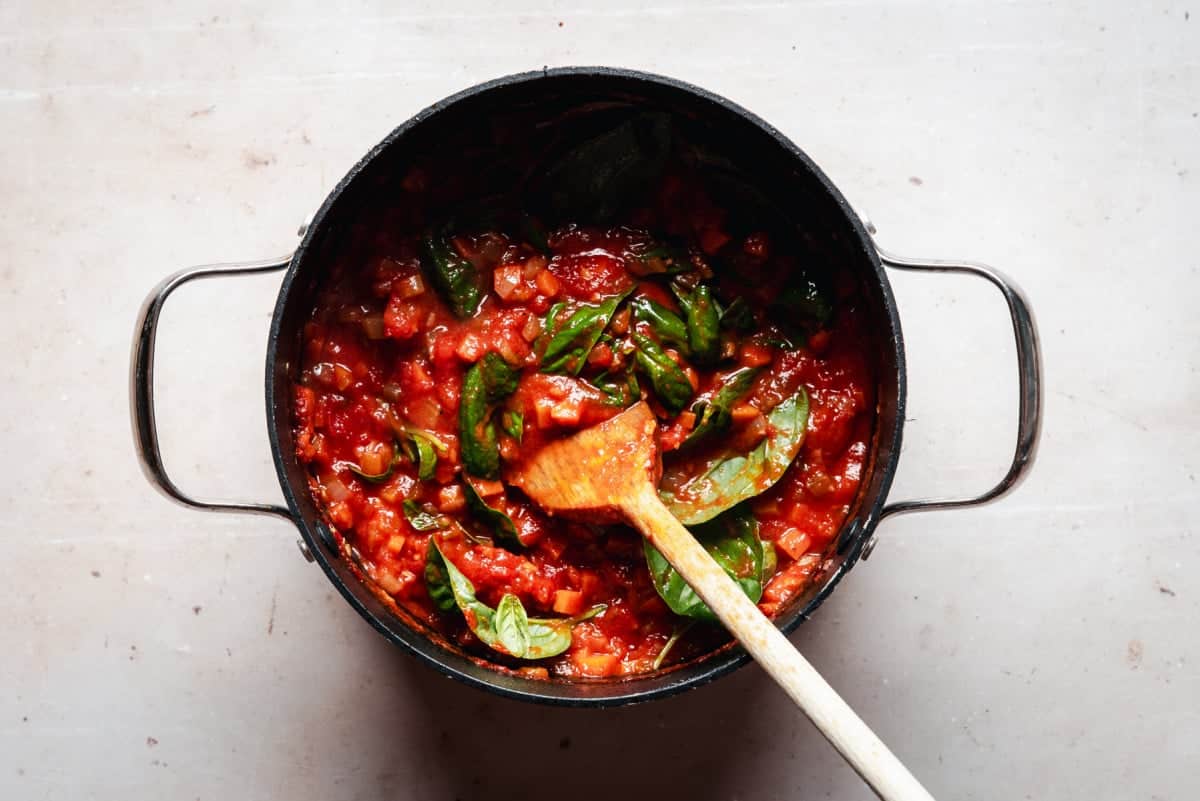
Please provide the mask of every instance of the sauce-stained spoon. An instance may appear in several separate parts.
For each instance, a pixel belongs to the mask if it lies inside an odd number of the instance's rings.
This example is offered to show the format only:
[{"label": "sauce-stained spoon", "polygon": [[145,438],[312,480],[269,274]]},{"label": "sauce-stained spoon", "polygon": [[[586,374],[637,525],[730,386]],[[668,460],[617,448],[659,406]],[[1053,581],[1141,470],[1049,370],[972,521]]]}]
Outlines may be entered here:
[{"label": "sauce-stained spoon", "polygon": [[656,487],[661,475],[656,419],[645,402],[640,402],[611,419],[542,448],[509,471],[505,477],[550,514],[596,523],[627,522],[637,528],[665,557],[751,655],[786,692],[879,797],[889,801],[932,801],[932,796],[733,581],[661,501]]}]

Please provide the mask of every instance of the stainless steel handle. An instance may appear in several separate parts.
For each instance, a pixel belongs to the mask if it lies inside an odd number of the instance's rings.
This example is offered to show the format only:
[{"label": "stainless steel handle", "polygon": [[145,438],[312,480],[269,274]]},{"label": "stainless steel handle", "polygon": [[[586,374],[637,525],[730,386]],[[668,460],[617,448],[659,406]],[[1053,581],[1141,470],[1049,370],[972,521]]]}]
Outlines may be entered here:
[{"label": "stainless steel handle", "polygon": [[155,417],[154,392],[154,367],[156,338],[159,319],[165,301],[179,287],[195,279],[258,274],[283,269],[291,262],[290,254],[285,257],[255,262],[201,266],[180,271],[166,278],[149,293],[139,313],[134,335],[130,379],[132,425],[137,454],[143,471],[149,482],[169,498],[188,507],[211,511],[254,513],[275,516],[291,521],[292,515],[288,509],[277,505],[243,502],[220,502],[195,499],[181,491],[167,474],[162,460]]},{"label": "stainless steel handle", "polygon": [[992,501],[1015,488],[1025,476],[1035,456],[1041,425],[1042,395],[1041,363],[1038,336],[1033,316],[1022,290],[999,271],[980,263],[908,259],[891,255],[877,248],[881,263],[888,267],[904,270],[969,274],[986,279],[1000,290],[1008,306],[1015,338],[1019,384],[1018,427],[1014,454],[1007,473],[994,487],[979,495],[967,498],[934,498],[903,501],[886,505],[881,511],[880,519],[908,512],[976,506]]}]

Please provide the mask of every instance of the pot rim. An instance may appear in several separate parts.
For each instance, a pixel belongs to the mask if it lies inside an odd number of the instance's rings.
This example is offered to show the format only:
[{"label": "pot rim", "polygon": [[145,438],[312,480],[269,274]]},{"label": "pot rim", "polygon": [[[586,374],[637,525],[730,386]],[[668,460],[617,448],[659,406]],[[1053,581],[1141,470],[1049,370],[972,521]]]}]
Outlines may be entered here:
[{"label": "pot rim", "polygon": [[[847,523],[853,530],[842,530],[839,548],[843,560],[806,604],[788,615],[778,627],[786,634],[792,632],[829,596],[858,559],[880,519],[898,465],[906,401],[906,368],[900,319],[891,286],[866,226],[838,189],[808,155],[777,129],[735,102],[686,82],[648,72],[603,66],[571,66],[516,73],[476,84],[435,102],[400,124],[353,165],[326,197],[304,228],[302,240],[293,254],[277,295],[267,345],[265,382],[268,429],[273,461],[287,505],[313,558],[349,604],[384,637],[444,675],[507,698],[557,706],[580,707],[611,707],[651,701],[703,686],[749,663],[750,656],[738,646],[722,648],[705,657],[691,677],[653,688],[637,690],[638,682],[650,677],[636,676],[619,680],[588,682],[589,686],[613,688],[613,694],[567,697],[537,691],[547,680],[526,679],[518,689],[477,677],[452,663],[467,658],[435,645],[434,653],[427,653],[393,632],[386,623],[353,594],[335,570],[319,533],[314,530],[320,522],[309,520],[288,477],[276,416],[290,405],[277,392],[279,342],[284,312],[302,261],[331,209],[349,186],[381,154],[417,126],[449,107],[496,89],[548,79],[576,77],[609,79],[643,85],[649,84],[689,94],[722,108],[761,130],[816,179],[848,221],[878,281],[888,329],[880,331],[880,347],[894,347],[896,385],[895,420],[890,440],[876,441],[872,447],[887,452],[887,461],[874,467],[882,474],[876,496],[865,501],[856,519]],[[412,628],[414,636],[426,636]]]}]

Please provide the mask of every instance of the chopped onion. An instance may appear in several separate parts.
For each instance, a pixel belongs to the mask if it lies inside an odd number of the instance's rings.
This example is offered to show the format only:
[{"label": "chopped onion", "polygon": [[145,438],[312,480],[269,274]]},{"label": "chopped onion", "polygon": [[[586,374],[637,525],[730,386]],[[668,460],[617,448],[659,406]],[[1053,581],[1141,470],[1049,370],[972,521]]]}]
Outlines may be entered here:
[{"label": "chopped onion", "polygon": [[526,342],[533,342],[542,332],[542,324],[539,318],[533,314],[529,314],[521,330],[521,333]]},{"label": "chopped onion", "polygon": [[368,339],[375,340],[380,340],[386,338],[386,334],[382,314],[372,314],[362,318],[361,323],[364,332]]},{"label": "chopped onion", "polygon": [[497,268],[494,273],[494,288],[496,292],[502,299],[507,300],[513,296],[522,282],[521,270],[519,266],[514,264],[505,264]]},{"label": "chopped onion", "polygon": [[402,280],[396,288],[397,293],[403,298],[407,299],[421,295],[427,290],[421,273],[416,273]]},{"label": "chopped onion", "polygon": [[347,499],[351,493],[344,483],[338,477],[331,477],[324,482],[324,486],[327,498],[332,502],[336,503]]}]

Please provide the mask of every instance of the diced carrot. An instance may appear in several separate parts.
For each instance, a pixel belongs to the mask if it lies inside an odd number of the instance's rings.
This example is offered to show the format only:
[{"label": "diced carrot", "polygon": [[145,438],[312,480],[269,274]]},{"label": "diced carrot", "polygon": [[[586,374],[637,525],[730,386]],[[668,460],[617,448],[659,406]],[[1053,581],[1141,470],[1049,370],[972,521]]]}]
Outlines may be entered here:
[{"label": "diced carrot", "polygon": [[578,653],[573,656],[573,662],[582,675],[592,677],[604,677],[614,675],[619,671],[619,658],[613,654],[586,654]]},{"label": "diced carrot", "polygon": [[736,404],[731,410],[731,421],[735,424],[743,424],[755,418],[760,413],[758,408],[747,402],[742,402]]},{"label": "diced carrot", "polygon": [[388,550],[394,553],[399,553],[403,548],[406,541],[406,537],[402,535],[394,535],[388,538],[386,546]]},{"label": "diced carrot", "polygon": [[749,367],[760,367],[771,363],[774,354],[773,349],[769,346],[750,342],[743,345],[740,356],[741,365]]},{"label": "diced carrot", "polygon": [[679,414],[676,420],[677,424],[687,431],[694,429],[695,423],[695,414],[690,411],[684,411]]},{"label": "diced carrot", "polygon": [[554,595],[553,607],[553,611],[560,614],[571,616],[579,614],[583,608],[583,596],[581,592],[572,590],[557,590]]}]

